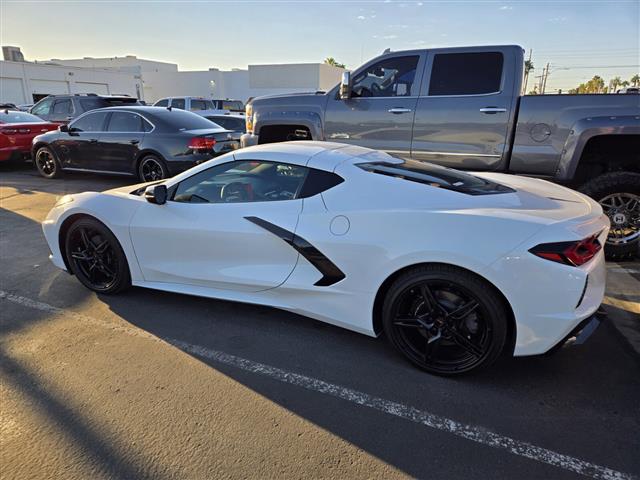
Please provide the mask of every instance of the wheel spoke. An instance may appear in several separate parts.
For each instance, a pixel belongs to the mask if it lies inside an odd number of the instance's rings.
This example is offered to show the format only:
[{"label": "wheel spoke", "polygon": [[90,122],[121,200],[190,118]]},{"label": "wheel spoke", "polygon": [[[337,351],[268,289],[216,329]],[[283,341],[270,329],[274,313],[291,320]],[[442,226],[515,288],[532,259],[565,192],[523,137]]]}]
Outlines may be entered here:
[{"label": "wheel spoke", "polygon": [[82,228],[81,230],[80,228],[80,234],[82,242],[87,250],[90,249],[94,250],[94,246],[93,244],[90,240],[87,234],[86,229]]},{"label": "wheel spoke", "polygon": [[73,258],[80,261],[89,261],[93,259],[93,257],[88,254],[86,250],[82,250],[84,251],[72,252],[71,254],[72,258]]},{"label": "wheel spoke", "polygon": [[464,350],[468,353],[478,358],[482,356],[483,352],[482,348],[478,346],[465,336],[453,328],[446,327],[446,330],[451,334],[451,338],[453,342]]},{"label": "wheel spoke", "polygon": [[427,339],[425,349],[425,361],[433,360],[437,356],[441,341],[441,330],[436,335],[431,337]]},{"label": "wheel spoke", "polygon": [[457,321],[461,320],[465,318],[476,310],[480,305],[474,300],[470,300],[470,301],[459,307],[448,315],[448,317],[453,319]]},{"label": "wheel spoke", "polygon": [[95,252],[99,254],[103,254],[107,249],[109,247],[109,243],[108,240],[105,240],[95,247],[94,248]]},{"label": "wheel spoke", "polygon": [[103,265],[98,265],[98,270],[100,271],[108,277],[112,278],[114,275],[113,271],[106,265],[102,264]]},{"label": "wheel spoke", "polygon": [[420,286],[420,291],[423,298],[426,306],[431,313],[437,310],[446,313],[441,305],[438,303],[429,286],[425,283]]}]

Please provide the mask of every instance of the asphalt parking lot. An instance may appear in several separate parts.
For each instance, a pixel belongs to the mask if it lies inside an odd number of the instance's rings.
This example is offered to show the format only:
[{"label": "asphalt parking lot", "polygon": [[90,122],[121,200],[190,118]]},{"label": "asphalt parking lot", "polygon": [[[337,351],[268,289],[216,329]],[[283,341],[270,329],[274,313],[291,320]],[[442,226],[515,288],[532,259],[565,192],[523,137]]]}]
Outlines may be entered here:
[{"label": "asphalt parking lot", "polygon": [[634,478],[640,475],[640,365],[636,326],[640,297],[640,261],[609,265],[608,319],[585,344],[562,349],[553,356],[504,360],[482,373],[453,380],[430,376],[410,366],[385,343],[284,311],[134,288],[119,296],[99,296],[87,290],[73,277],[51,266],[39,223],[60,195],[87,190],[102,190],[134,182],[128,178],[68,175],[62,180],[44,180],[29,167],[0,167],[0,472],[2,478],[442,478]]}]

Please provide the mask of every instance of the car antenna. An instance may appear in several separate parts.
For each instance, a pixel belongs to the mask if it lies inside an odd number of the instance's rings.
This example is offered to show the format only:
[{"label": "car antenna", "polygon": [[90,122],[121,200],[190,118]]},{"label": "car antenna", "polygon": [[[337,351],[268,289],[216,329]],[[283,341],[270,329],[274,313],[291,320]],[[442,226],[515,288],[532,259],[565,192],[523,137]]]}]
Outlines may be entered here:
[{"label": "car antenna", "polygon": [[170,111],[172,111],[172,106],[167,106],[167,110]]}]

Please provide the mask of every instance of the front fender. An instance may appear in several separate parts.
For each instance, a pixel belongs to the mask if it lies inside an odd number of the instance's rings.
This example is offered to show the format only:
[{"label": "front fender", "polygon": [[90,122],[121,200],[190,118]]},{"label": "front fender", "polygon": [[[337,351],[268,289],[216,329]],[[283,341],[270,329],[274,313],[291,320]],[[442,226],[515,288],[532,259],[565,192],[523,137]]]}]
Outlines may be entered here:
[{"label": "front fender", "polygon": [[586,144],[592,137],[603,135],[640,135],[640,116],[625,115],[623,116],[612,116],[592,117],[584,118],[578,121],[572,126],[562,152],[556,176],[556,180],[571,180],[574,176]]},{"label": "front fender", "polygon": [[259,135],[261,128],[265,126],[278,125],[301,125],[307,127],[311,134],[312,140],[323,140],[324,136],[321,117],[318,113],[306,111],[268,111],[263,113],[255,112],[254,134]]}]

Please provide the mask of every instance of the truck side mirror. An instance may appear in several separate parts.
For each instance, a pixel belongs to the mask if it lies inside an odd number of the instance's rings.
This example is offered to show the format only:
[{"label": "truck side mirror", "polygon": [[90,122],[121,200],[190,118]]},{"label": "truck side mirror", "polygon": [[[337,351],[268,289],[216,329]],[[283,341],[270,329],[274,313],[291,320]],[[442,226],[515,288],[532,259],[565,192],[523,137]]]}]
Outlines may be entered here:
[{"label": "truck side mirror", "polygon": [[339,95],[341,100],[346,100],[350,98],[351,94],[351,73],[347,71],[342,73],[342,77],[340,86]]}]

